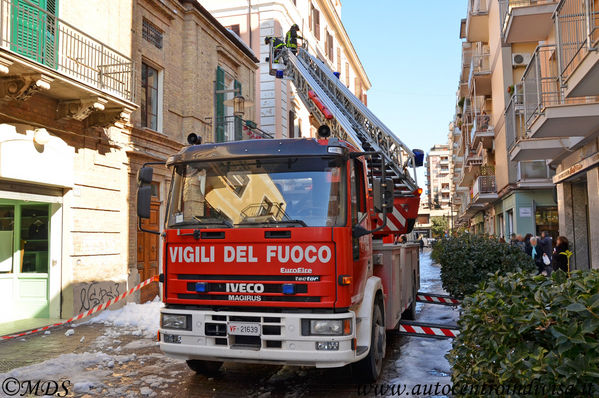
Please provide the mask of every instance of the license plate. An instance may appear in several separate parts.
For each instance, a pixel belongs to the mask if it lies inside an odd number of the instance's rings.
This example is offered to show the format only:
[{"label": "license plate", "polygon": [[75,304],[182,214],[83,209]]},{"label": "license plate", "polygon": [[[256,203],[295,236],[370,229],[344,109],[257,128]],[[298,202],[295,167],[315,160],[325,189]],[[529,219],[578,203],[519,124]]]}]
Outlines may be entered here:
[{"label": "license plate", "polygon": [[256,323],[231,322],[230,322],[229,322],[227,326],[229,335],[255,336],[261,336],[260,324]]}]

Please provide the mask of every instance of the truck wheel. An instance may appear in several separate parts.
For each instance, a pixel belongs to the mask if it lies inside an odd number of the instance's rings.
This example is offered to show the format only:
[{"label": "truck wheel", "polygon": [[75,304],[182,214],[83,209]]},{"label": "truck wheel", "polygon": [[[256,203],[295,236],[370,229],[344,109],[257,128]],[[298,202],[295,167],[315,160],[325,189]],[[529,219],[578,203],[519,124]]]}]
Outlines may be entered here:
[{"label": "truck wheel", "polygon": [[189,368],[198,374],[210,375],[214,374],[218,372],[223,363],[224,362],[216,361],[192,360],[187,360],[186,362]]},{"label": "truck wheel", "polygon": [[384,322],[382,304],[378,298],[373,310],[371,337],[371,344],[369,352],[367,356],[356,364],[355,368],[357,372],[356,373],[367,382],[375,382],[380,376],[382,372],[383,360],[385,356],[386,346],[386,330]]}]

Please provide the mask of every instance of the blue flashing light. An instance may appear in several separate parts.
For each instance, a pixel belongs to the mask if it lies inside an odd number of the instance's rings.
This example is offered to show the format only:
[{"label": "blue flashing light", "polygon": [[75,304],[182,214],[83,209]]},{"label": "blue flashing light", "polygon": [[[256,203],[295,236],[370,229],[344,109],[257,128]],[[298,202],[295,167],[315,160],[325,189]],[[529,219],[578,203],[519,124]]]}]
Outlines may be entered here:
[{"label": "blue flashing light", "polygon": [[295,294],[295,285],[293,284],[283,284],[282,287],[282,293],[285,294]]},{"label": "blue flashing light", "polygon": [[198,292],[202,293],[207,291],[207,283],[203,282],[197,282],[195,286],[196,293],[197,292]]},{"label": "blue flashing light", "polygon": [[281,70],[277,70],[276,73],[276,78],[283,78],[284,76],[284,72]]},{"label": "blue flashing light", "polygon": [[333,73],[339,80],[340,76],[340,72],[333,72]]}]

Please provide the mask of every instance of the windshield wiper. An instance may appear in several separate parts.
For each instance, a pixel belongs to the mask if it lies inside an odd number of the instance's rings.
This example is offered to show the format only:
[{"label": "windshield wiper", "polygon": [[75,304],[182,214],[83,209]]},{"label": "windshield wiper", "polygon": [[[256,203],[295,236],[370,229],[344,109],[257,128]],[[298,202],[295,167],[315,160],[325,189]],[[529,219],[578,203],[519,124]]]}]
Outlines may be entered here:
[{"label": "windshield wiper", "polygon": [[294,224],[299,225],[303,227],[307,227],[307,226],[303,220],[267,220],[263,221],[243,221],[239,224],[235,224],[236,226],[243,225],[262,225],[266,224],[267,225],[272,224],[276,225],[285,224]]}]

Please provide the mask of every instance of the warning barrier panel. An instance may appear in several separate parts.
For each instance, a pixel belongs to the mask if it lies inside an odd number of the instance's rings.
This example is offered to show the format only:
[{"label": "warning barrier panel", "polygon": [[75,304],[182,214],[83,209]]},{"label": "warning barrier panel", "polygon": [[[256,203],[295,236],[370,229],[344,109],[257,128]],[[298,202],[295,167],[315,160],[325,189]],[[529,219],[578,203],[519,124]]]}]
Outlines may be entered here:
[{"label": "warning barrier panel", "polygon": [[417,292],[417,301],[425,303],[445,305],[455,306],[460,304],[460,301],[447,295],[443,295],[430,293]]},{"label": "warning barrier panel", "polygon": [[455,325],[449,325],[426,323],[411,321],[401,321],[399,325],[399,334],[403,335],[419,337],[424,337],[440,339],[451,338],[455,338],[459,333],[459,328]]},{"label": "warning barrier panel", "polygon": [[89,316],[97,312],[105,309],[145,286],[153,282],[159,282],[159,276],[154,276],[141,283],[115,298],[110,300],[103,304],[101,304],[87,311],[62,322],[46,326],[17,334],[11,335],[0,336],[0,341],[21,337],[43,331],[47,330],[51,328],[67,324]]}]

